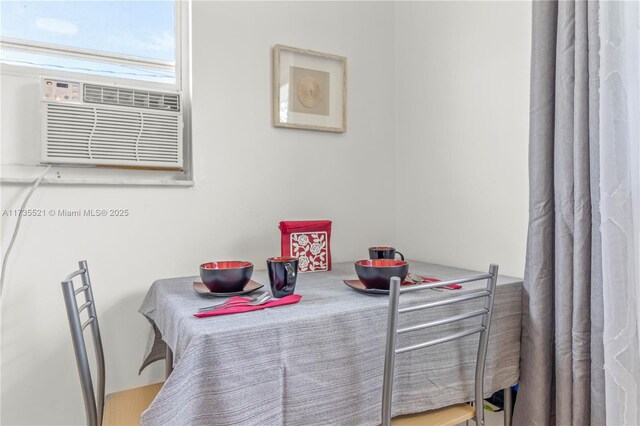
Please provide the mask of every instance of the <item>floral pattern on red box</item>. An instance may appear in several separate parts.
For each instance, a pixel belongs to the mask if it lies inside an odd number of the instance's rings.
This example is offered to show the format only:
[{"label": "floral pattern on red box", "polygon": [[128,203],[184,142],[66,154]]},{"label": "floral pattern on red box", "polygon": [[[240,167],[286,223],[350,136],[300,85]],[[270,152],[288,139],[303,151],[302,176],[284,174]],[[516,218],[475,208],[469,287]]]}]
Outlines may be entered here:
[{"label": "floral pattern on red box", "polygon": [[327,232],[302,232],[298,233],[291,233],[290,238],[290,252],[292,257],[297,257],[299,261],[298,268],[299,272],[310,272],[325,271],[329,270],[328,259]]}]

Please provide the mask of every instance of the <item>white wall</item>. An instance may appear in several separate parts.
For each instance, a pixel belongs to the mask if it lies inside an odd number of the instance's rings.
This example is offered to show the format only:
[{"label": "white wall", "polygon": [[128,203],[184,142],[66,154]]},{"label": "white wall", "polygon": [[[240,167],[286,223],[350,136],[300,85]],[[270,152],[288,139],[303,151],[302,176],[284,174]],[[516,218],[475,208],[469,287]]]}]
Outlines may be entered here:
[{"label": "white wall", "polygon": [[[394,209],[390,203],[379,203],[379,194],[394,194],[394,145],[393,40],[393,3],[193,3],[193,124],[196,184],[192,189],[72,186],[40,187],[32,198],[30,208],[127,208],[132,212],[129,218],[50,218],[24,219],[9,265],[2,305],[2,424],[82,424],[83,408],[59,282],[83,258],[89,260],[106,350],[108,392],[161,380],[163,364],[137,377],[145,346],[148,324],[137,310],[149,286],[156,278],[197,274],[200,262],[220,258],[243,258],[263,267],[266,258],[280,253],[278,222],[284,219],[331,219],[334,223],[332,245],[335,262],[365,257],[368,245],[392,242]],[[343,55],[349,57],[348,133],[338,134],[272,128],[271,123],[271,46],[280,43]],[[2,185],[2,208],[16,208],[26,190],[22,187]],[[2,244],[6,248],[15,221],[2,218]],[[2,149],[23,140],[18,128],[14,140],[3,137]],[[372,185],[372,174],[383,169],[389,178]],[[21,123],[25,130],[38,123]],[[11,125],[3,112],[2,125]]]},{"label": "white wall", "polygon": [[397,189],[398,205],[396,219],[398,246],[415,258],[443,264],[485,270],[490,262],[500,264],[500,273],[523,276],[528,212],[528,177],[527,173],[529,69],[531,14],[531,2],[474,2],[400,2],[396,8],[396,45]]},{"label": "white wall", "polygon": [[[161,380],[163,365],[157,365],[136,377],[146,341],[148,326],[137,310],[148,288],[155,278],[197,274],[198,263],[215,258],[246,258],[261,266],[265,258],[279,252],[278,220],[324,218],[334,220],[333,253],[336,262],[365,257],[367,245],[396,243],[410,258],[481,268],[490,260],[506,266],[503,271],[521,276],[526,203],[526,128],[529,22],[528,5],[478,2],[474,5],[373,2],[225,3],[193,3],[193,122],[196,186],[192,188],[152,188],[71,186],[40,187],[30,201],[33,208],[129,208],[129,218],[25,218],[10,262],[2,305],[1,424],[82,424],[84,411],[58,282],[83,258],[89,260],[107,355],[108,392]],[[271,47],[277,42],[348,56],[348,131],[345,135],[272,128],[271,123]],[[16,208],[26,191],[21,186],[2,185],[1,209]],[[21,142],[34,122],[24,120],[9,139],[3,129],[2,152]],[[492,192],[496,216],[481,208],[470,218],[467,205]],[[2,217],[2,247],[6,247],[15,220]],[[479,241],[498,222],[499,241],[492,246]],[[2,106],[12,103],[5,98],[10,81],[2,76]],[[474,164],[478,159],[479,170],[464,172],[458,164]],[[455,241],[464,235],[470,237],[469,248]],[[12,126],[3,110],[2,126]],[[402,206],[393,208],[394,193]],[[495,161],[499,167],[484,176]],[[498,253],[484,260],[482,253]]]}]

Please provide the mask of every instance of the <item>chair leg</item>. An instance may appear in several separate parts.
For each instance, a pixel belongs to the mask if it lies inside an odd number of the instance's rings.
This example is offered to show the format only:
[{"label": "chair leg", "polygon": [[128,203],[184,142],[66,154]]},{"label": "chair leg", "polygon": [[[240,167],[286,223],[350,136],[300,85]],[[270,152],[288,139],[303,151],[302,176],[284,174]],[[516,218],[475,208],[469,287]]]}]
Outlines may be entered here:
[{"label": "chair leg", "polygon": [[164,344],[166,345],[165,360],[165,378],[168,378],[171,373],[173,369],[173,355],[171,350],[168,345]]},{"label": "chair leg", "polygon": [[504,394],[503,393],[504,411],[504,426],[511,426],[512,422],[512,388],[509,386],[503,390]]}]

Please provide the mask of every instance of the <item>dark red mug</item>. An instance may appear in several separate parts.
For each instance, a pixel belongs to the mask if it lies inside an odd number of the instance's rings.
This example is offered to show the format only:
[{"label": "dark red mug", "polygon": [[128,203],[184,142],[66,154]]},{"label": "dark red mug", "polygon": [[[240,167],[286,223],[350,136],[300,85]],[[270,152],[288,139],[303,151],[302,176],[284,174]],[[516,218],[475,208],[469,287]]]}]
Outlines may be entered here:
[{"label": "dark red mug", "polygon": [[386,246],[380,246],[376,247],[369,247],[369,259],[395,259],[395,255],[397,254],[400,256],[400,260],[405,260],[403,254],[396,250],[395,248]]}]

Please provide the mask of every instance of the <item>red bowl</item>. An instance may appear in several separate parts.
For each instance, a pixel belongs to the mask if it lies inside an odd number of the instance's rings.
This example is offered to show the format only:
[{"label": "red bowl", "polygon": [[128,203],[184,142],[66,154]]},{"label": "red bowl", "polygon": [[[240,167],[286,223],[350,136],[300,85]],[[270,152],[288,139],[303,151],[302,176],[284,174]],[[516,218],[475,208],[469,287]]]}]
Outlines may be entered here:
[{"label": "red bowl", "polygon": [[214,261],[200,265],[200,275],[205,286],[212,292],[218,292],[222,293],[229,292],[237,292],[242,290],[251,278],[253,270],[253,263],[246,261]]},{"label": "red bowl", "polygon": [[390,285],[390,279],[395,276],[399,277],[403,282],[407,275],[409,266],[408,262],[400,260],[384,259],[368,259],[355,262],[355,269],[359,279],[367,288],[376,289],[388,290]]}]

